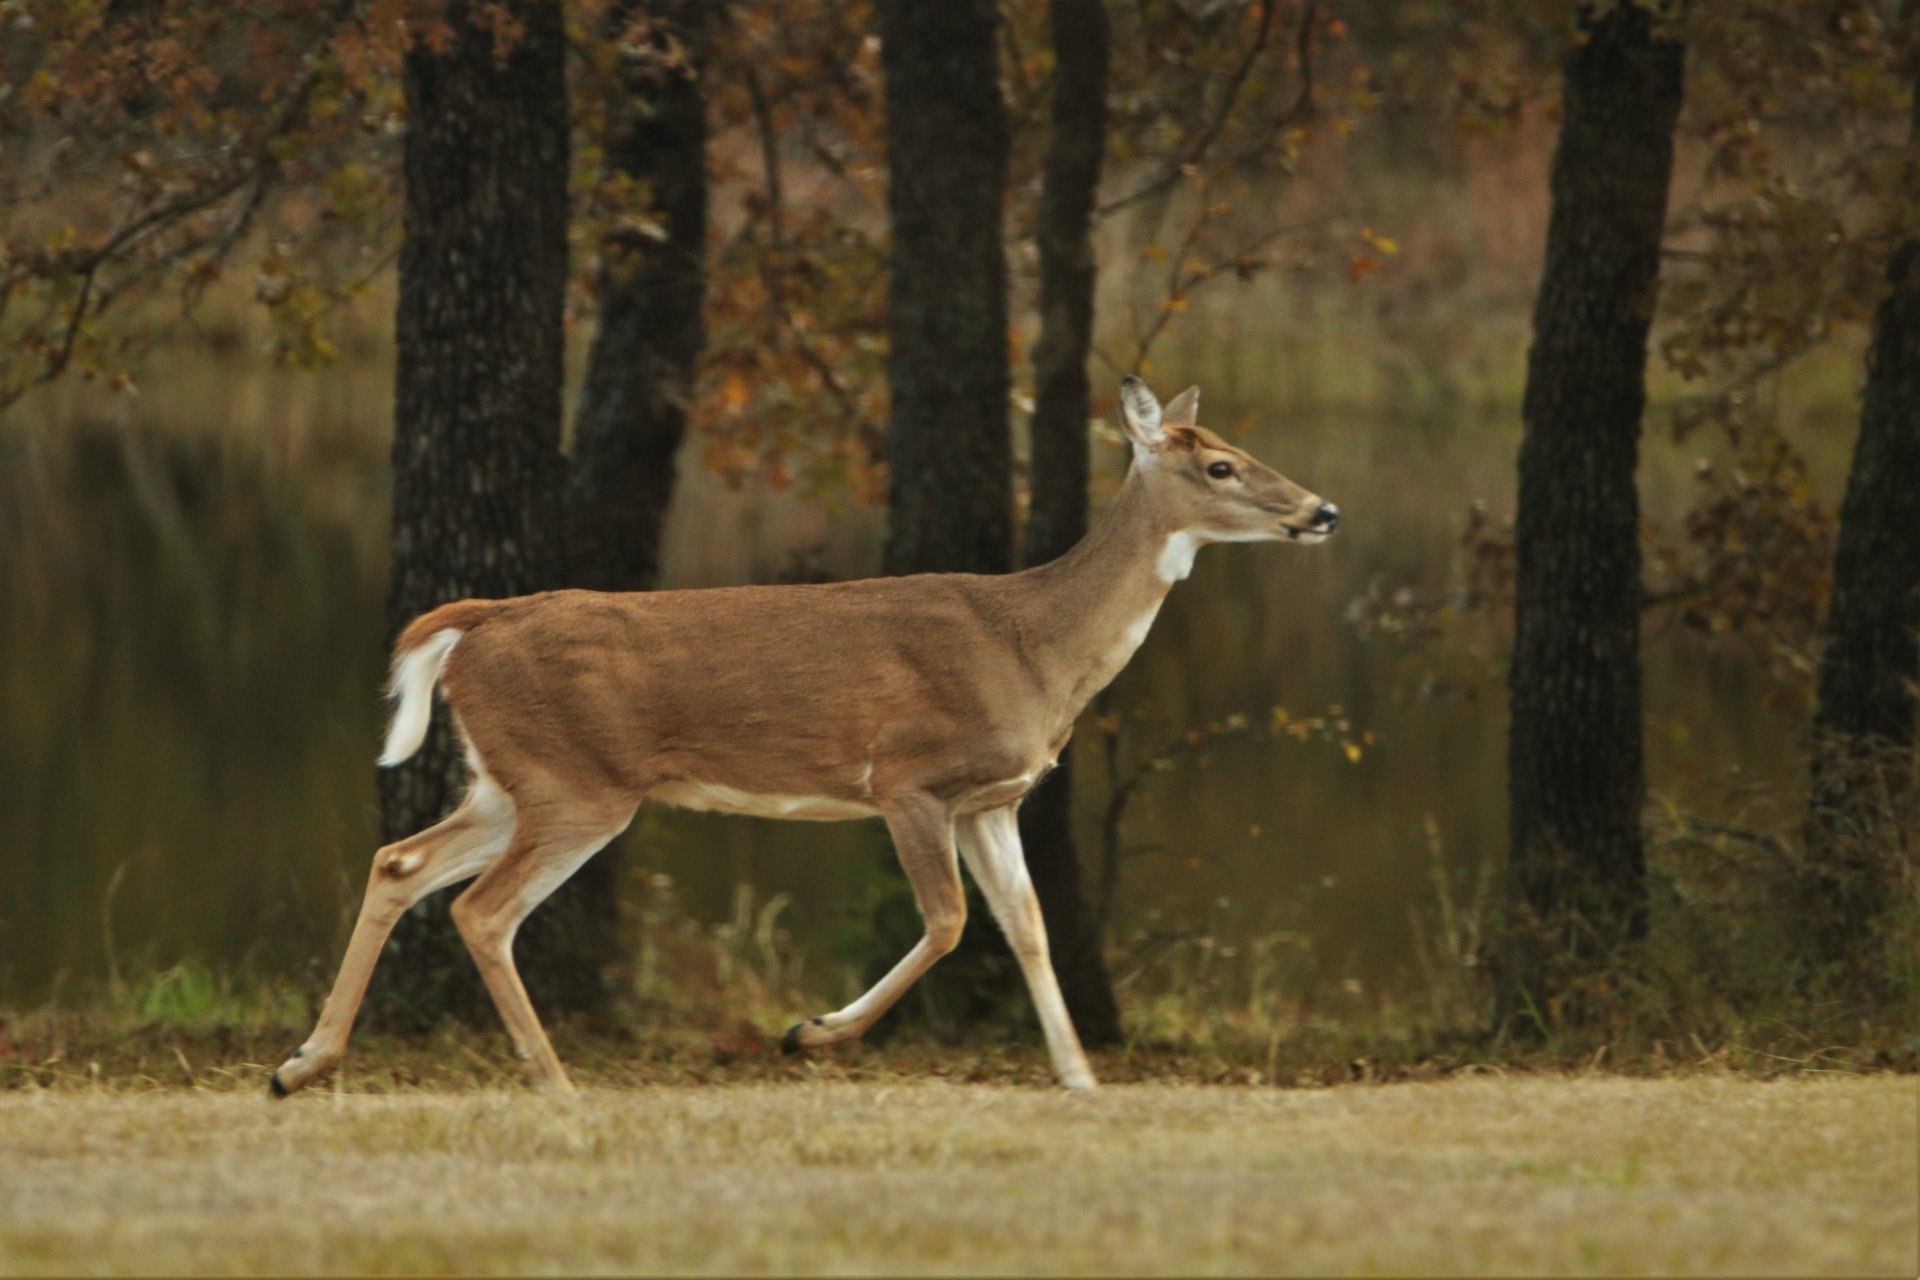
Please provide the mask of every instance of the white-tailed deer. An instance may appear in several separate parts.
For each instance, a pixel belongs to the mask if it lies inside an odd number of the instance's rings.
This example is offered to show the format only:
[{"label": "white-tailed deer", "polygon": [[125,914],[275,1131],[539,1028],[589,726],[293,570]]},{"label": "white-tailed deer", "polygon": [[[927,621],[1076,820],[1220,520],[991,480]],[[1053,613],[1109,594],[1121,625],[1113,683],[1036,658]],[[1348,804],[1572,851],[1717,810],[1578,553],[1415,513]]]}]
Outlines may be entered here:
[{"label": "white-tailed deer", "polygon": [[924,916],[925,935],[879,983],[845,1008],[794,1026],[785,1047],[801,1050],[861,1036],[960,936],[966,909],[956,854],[978,883],[1023,968],[1060,1082],[1081,1089],[1095,1083],[1058,988],[1014,818],[1018,804],[1053,765],[1082,710],[1138,649],[1173,583],[1187,577],[1198,547],[1216,541],[1323,541],[1335,528],[1338,510],[1196,423],[1197,388],[1162,407],[1143,383],[1128,377],[1119,393],[1134,465],[1085,540],[1056,562],[1009,575],[935,574],[840,583],[618,594],[568,590],[500,601],[462,600],[428,612],[408,626],[395,644],[391,696],[398,702],[380,763],[398,764],[422,744],[437,683],[450,706],[472,776],[464,801],[440,824],[377,852],[365,900],[332,992],[312,1036],[272,1077],[275,1097],[298,1090],[339,1061],[373,967],[396,918],[430,891],[478,876],[451,909],[518,1051],[542,1085],[570,1087],[515,970],[510,948],[520,922],[567,877],[626,827],[643,799],[724,812],[813,820],[883,817]]}]

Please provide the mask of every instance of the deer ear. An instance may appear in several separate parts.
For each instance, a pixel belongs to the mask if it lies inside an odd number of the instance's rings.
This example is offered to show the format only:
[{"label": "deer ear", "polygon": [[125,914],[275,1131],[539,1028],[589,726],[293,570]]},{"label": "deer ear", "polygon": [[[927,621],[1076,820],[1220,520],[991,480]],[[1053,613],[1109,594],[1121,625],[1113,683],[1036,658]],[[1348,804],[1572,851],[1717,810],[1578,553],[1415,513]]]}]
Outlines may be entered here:
[{"label": "deer ear", "polygon": [[1137,450],[1157,449],[1166,441],[1166,433],[1163,426],[1163,410],[1158,400],[1141,380],[1129,374],[1120,384],[1119,397],[1127,434]]},{"label": "deer ear", "polygon": [[1200,392],[1198,386],[1190,386],[1166,405],[1163,412],[1164,426],[1169,429],[1191,429],[1197,424],[1197,410]]}]

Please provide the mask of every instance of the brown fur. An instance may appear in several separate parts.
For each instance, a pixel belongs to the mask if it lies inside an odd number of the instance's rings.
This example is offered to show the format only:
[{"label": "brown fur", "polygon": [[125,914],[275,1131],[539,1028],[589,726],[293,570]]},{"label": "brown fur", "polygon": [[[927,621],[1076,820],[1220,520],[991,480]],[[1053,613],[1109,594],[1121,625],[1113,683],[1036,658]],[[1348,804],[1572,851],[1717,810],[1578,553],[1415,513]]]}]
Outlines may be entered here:
[{"label": "brown fur", "polygon": [[494,600],[464,599],[441,605],[416,618],[403,629],[393,647],[393,657],[396,663],[400,657],[418,647],[439,631],[450,628],[464,632],[469,630],[498,609],[503,602]]},{"label": "brown fur", "polygon": [[468,801],[436,829],[384,850],[334,995],[310,1043],[276,1075],[276,1089],[297,1088],[336,1060],[391,920],[431,887],[485,867],[453,911],[515,1041],[545,1083],[567,1083],[511,965],[510,940],[522,917],[628,822],[644,797],[795,817],[885,816],[927,922],[927,935],[887,978],[848,1008],[794,1029],[800,1047],[858,1036],[957,938],[965,913],[955,854],[972,867],[1026,970],[1063,1082],[1093,1084],[1058,993],[1012,818],[1013,808],[1051,766],[1084,706],[1127,662],[1198,541],[1324,537],[1335,516],[1319,499],[1192,421],[1197,392],[1178,397],[1165,415],[1138,384],[1122,388],[1139,462],[1084,541],[1056,562],[1012,575],[929,575],[839,583],[643,593],[554,592],[500,601],[463,600],[437,608],[408,625],[395,647],[397,660],[445,630],[460,631],[440,683],[479,769]]}]

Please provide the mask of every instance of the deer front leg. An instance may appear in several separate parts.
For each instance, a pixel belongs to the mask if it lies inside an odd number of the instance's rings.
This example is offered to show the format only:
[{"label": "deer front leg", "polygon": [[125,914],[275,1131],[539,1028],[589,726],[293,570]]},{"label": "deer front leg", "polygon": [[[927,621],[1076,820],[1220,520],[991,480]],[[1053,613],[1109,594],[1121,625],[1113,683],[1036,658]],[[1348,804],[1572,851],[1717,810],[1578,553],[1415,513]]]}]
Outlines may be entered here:
[{"label": "deer front leg", "polygon": [[1042,1027],[1056,1074],[1062,1085],[1074,1089],[1092,1089],[1097,1085],[1065,1005],[1051,961],[1043,916],[1031,882],[1019,836],[1015,806],[1009,806],[962,816],[956,821],[959,851],[1007,938],[1023,972]]},{"label": "deer front leg", "polygon": [[935,963],[957,945],[966,919],[966,903],[956,861],[952,814],[942,802],[926,796],[911,796],[890,803],[882,808],[899,858],[915,894],[925,928],[924,935],[898,964],[868,991],[841,1010],[795,1025],[786,1033],[781,1048],[790,1053],[859,1037]]}]

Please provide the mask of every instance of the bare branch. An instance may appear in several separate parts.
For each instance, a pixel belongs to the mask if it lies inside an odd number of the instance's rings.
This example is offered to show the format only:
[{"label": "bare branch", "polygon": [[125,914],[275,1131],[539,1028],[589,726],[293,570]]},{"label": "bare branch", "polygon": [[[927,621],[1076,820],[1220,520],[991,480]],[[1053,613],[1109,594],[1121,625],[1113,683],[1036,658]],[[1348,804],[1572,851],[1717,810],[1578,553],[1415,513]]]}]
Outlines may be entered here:
[{"label": "bare branch", "polygon": [[777,128],[773,117],[772,103],[756,69],[747,67],[747,82],[760,142],[765,188],[763,213],[768,222],[772,253],[758,255],[761,279],[776,318],[793,343],[794,348],[856,428],[871,453],[878,457],[885,434],[863,413],[857,401],[794,320],[786,300],[781,258],[786,246],[783,222],[785,213]]},{"label": "bare branch", "polygon": [[[39,385],[50,381],[65,369],[71,358],[79,332],[87,312],[100,262],[98,258],[84,270],[80,293],[69,318],[60,347],[32,385]],[[22,387],[0,402],[0,407],[10,405],[26,388]]]},{"label": "bare branch", "polygon": [[1014,103],[1009,106],[1009,116],[1023,125],[1036,121],[1040,114],[1039,104],[1044,100],[1042,96],[1046,86],[1035,86],[1027,76],[1020,37],[1011,11],[1002,6],[999,25],[1003,46],[1002,63],[1007,69],[1007,78],[1013,93]]},{"label": "bare branch", "polygon": [[[251,225],[280,167],[271,144],[289,131],[304,112],[321,75],[322,59],[315,53],[307,57],[305,70],[289,91],[242,162],[193,190],[145,210],[108,235],[96,248],[71,263],[81,274],[81,290],[52,357],[36,376],[15,386],[0,387],[0,410],[11,405],[32,388],[55,380],[69,367],[81,330],[90,314],[97,318],[125,291],[131,280],[109,287],[99,284],[100,273],[115,261],[195,215],[210,209],[251,183],[254,189],[215,251],[213,261],[223,260]],[[135,273],[134,280],[150,278],[157,268],[180,260],[209,243],[202,237],[174,247]],[[314,47],[324,48],[324,38],[353,15],[361,0],[339,0],[325,22]]]},{"label": "bare branch", "polygon": [[1274,226],[1224,257],[1190,270],[1184,269],[1194,247],[1213,218],[1204,206],[1205,192],[1203,187],[1203,209],[1190,228],[1178,252],[1172,256],[1163,300],[1152,322],[1143,333],[1135,323],[1136,346],[1130,364],[1123,370],[1103,352],[1097,353],[1103,361],[1120,373],[1136,373],[1143,367],[1152,347],[1178,310],[1171,304],[1177,299],[1184,300],[1210,281],[1229,272],[1248,276],[1267,265],[1255,257],[1290,229],[1283,226]]},{"label": "bare branch", "polygon": [[[1103,217],[1165,192],[1179,180],[1185,170],[1204,159],[1225,128],[1252,69],[1268,46],[1273,20],[1273,0],[1263,0],[1257,37],[1230,74],[1227,86],[1210,120],[1176,159],[1169,163],[1156,175],[1134,191],[1097,207],[1096,216]],[[1297,35],[1297,46],[1300,51],[1303,83],[1301,91],[1287,117],[1310,108],[1312,79],[1310,52],[1310,29],[1318,7],[1310,0],[1303,12]]]}]

